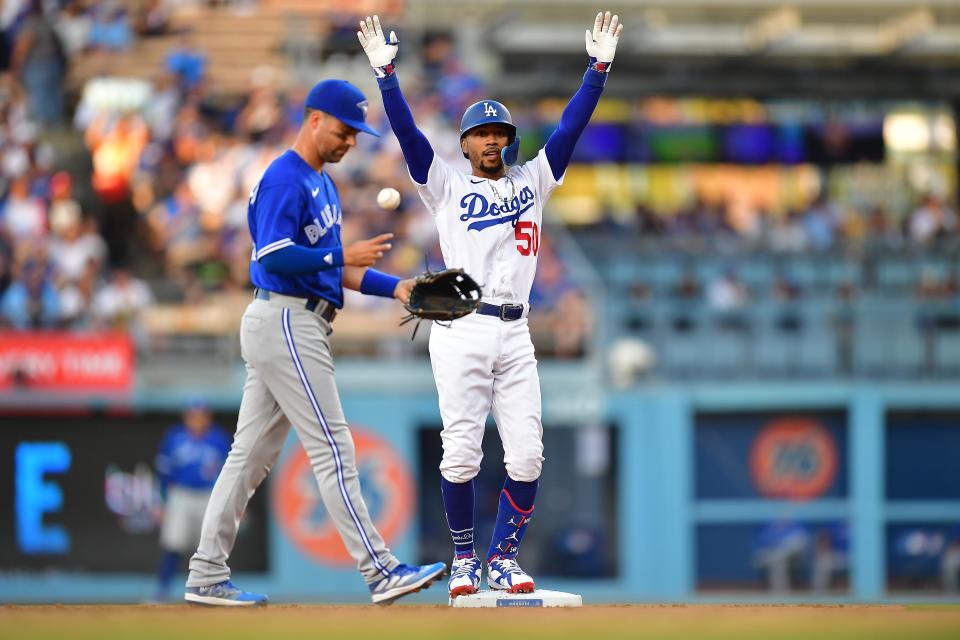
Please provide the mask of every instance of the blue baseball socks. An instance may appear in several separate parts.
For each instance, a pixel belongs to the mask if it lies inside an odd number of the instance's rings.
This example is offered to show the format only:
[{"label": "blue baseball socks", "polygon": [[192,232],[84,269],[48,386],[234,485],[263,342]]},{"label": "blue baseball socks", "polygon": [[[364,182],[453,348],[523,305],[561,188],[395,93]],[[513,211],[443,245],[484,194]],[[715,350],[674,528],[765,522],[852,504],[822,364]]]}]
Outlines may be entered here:
[{"label": "blue baseball socks", "polygon": [[474,479],[461,483],[453,483],[441,477],[441,489],[448,525],[454,544],[456,558],[470,557],[474,555]]},{"label": "blue baseball socks", "polygon": [[494,557],[515,558],[525,532],[531,520],[538,486],[538,480],[527,482],[515,481],[508,476],[500,495],[498,512],[489,550],[486,557],[488,561]]}]

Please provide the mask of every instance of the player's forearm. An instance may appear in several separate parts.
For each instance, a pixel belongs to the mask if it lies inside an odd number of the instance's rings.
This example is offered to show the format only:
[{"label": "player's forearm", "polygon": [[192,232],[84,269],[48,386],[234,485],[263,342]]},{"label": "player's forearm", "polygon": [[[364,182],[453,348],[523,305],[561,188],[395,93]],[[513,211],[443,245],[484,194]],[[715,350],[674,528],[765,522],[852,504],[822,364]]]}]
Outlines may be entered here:
[{"label": "player's forearm", "polygon": [[345,266],[343,272],[342,283],[344,288],[359,292],[364,275],[369,268],[365,267]]},{"label": "player's forearm", "polygon": [[412,178],[420,184],[425,184],[430,166],[433,160],[434,152],[428,140],[417,127],[412,113],[399,86],[395,72],[383,78],[378,78],[378,84],[380,88],[386,114],[393,130],[399,142]]},{"label": "player's forearm", "polygon": [[272,252],[262,257],[259,261],[264,270],[272,274],[300,275],[314,273],[342,266],[344,263],[343,250],[341,246],[316,249],[298,245],[290,245]]},{"label": "player's forearm", "polygon": [[584,76],[583,83],[563,111],[558,127],[545,144],[545,152],[555,179],[559,179],[564,173],[569,163],[576,143],[589,121],[598,103],[602,93],[607,74],[589,67]]},{"label": "player's forearm", "polygon": [[354,267],[348,266],[344,268],[343,279],[343,287],[365,294],[389,298],[393,298],[397,287],[400,282],[400,278],[368,267]]}]

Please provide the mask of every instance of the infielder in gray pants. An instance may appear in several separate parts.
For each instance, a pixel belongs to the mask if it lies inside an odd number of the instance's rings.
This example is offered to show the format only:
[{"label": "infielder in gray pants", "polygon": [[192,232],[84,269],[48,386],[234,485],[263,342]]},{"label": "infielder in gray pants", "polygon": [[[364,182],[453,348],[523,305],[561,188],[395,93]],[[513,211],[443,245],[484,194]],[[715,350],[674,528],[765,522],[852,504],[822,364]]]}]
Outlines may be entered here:
[{"label": "infielder in gray pants", "polygon": [[368,294],[407,300],[414,283],[368,268],[390,248],[389,233],[342,248],[340,238],[341,213],[336,186],[322,170],[324,162],[338,162],[355,143],[359,130],[378,135],[365,124],[366,102],[361,92],[343,80],[327,80],[316,85],[307,97],[304,122],[293,147],[273,162],[249,197],[248,220],[254,244],[250,275],[257,291],[241,322],[241,349],[247,372],[236,434],[228,457],[214,487],[204,517],[199,546],[191,561],[184,599],[192,603],[227,606],[265,605],[267,596],[242,591],[231,582],[227,560],[235,542],[239,522],[249,500],[276,461],[292,424],[311,462],[325,506],[370,589],[374,603],[386,603],[427,586],[445,574],[444,563],[419,566],[402,565],[392,554],[372,522],[361,494],[352,438],[338,397],[328,336],[337,309],[343,306],[343,286]]}]

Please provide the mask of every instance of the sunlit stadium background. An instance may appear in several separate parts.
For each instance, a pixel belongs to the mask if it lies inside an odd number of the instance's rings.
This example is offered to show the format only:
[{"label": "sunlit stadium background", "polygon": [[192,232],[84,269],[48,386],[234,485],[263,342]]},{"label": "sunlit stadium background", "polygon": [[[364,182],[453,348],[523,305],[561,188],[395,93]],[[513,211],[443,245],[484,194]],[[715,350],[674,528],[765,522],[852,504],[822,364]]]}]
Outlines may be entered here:
[{"label": "sunlit stadium background", "polygon": [[[211,404],[221,425],[233,429],[244,375],[237,338],[240,315],[251,298],[246,203],[249,190],[299,126],[305,92],[320,78],[346,78],[365,89],[381,139],[366,138],[331,172],[341,191],[348,240],[391,230],[399,237],[381,269],[407,275],[442,265],[433,222],[415,195],[355,33],[358,18],[376,12],[400,37],[399,73],[416,118],[439,154],[460,163],[456,126],[466,104],[492,96],[511,107],[528,159],[543,144],[586,68],[582,34],[599,8],[617,11],[627,26],[602,100],[574,155],[574,162],[547,209],[531,316],[544,396],[546,460],[535,524],[523,551],[524,564],[544,587],[583,593],[585,602],[956,600],[960,589],[960,284],[957,123],[960,108],[960,4],[955,0],[620,0],[607,6],[581,0],[392,0],[5,0],[0,13],[0,398],[0,602],[138,602],[153,598],[160,500],[153,464],[161,434],[198,395]],[[439,496],[439,417],[423,327],[413,341],[398,304],[352,295],[334,325],[338,384],[356,436],[366,497],[391,546],[407,559],[449,560],[450,548]],[[245,588],[265,591],[278,601],[367,601],[366,589],[330,528],[297,444],[292,441],[246,515],[233,565]],[[490,534],[502,453],[492,427],[485,443],[480,539]],[[405,195],[398,213],[378,209],[375,194],[388,185]],[[416,596],[426,603],[444,601],[442,588]]]}]

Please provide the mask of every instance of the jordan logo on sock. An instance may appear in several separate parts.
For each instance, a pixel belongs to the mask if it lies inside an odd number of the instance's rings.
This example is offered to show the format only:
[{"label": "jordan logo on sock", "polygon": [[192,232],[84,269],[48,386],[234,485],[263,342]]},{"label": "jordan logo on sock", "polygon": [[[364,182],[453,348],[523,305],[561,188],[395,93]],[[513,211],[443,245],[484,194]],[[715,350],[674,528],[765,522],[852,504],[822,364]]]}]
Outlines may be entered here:
[{"label": "jordan logo on sock", "polygon": [[520,516],[518,522],[516,516],[511,516],[507,523],[517,528],[520,528],[532,519],[528,517]]}]

